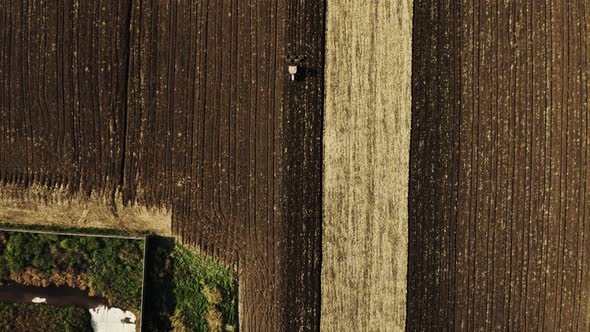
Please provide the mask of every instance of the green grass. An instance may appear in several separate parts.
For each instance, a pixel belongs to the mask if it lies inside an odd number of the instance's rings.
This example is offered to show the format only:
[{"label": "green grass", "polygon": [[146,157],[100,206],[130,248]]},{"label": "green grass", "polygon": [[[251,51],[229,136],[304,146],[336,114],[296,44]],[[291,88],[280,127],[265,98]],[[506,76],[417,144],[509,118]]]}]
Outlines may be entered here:
[{"label": "green grass", "polygon": [[211,312],[218,312],[217,322],[223,325],[230,325],[237,326],[237,282],[235,274],[214,260],[198,254],[192,250],[175,243],[172,239],[153,237],[148,240],[148,265],[146,291],[146,298],[144,310],[144,331],[169,331],[173,329],[180,331],[211,331],[210,323],[208,318]]},{"label": "green grass", "polygon": [[[203,256],[197,255],[185,248],[177,246],[173,254],[175,262],[174,277],[175,282],[176,312],[184,326],[189,326],[198,331],[206,331],[208,327],[207,315],[214,306],[221,314],[223,324],[236,325],[237,288],[234,276],[216,262]],[[221,296],[219,300],[212,300],[210,292],[217,292]]]},{"label": "green grass", "polygon": [[92,332],[90,312],[84,308],[71,307],[57,307],[45,305],[23,304],[14,304],[0,303],[0,331],[13,332],[21,331],[34,332]]}]

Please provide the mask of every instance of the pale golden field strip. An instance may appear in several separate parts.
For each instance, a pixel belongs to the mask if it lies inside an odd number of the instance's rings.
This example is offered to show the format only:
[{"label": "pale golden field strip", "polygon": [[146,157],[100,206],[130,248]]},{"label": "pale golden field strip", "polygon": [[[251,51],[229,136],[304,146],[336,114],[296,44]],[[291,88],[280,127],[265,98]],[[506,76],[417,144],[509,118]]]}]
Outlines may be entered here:
[{"label": "pale golden field strip", "polygon": [[407,244],[407,203],[411,107],[411,61],[412,1],[399,0],[385,1],[331,0],[327,2],[327,11],[324,140],[324,199],[321,325],[322,331],[396,331],[405,329]]}]

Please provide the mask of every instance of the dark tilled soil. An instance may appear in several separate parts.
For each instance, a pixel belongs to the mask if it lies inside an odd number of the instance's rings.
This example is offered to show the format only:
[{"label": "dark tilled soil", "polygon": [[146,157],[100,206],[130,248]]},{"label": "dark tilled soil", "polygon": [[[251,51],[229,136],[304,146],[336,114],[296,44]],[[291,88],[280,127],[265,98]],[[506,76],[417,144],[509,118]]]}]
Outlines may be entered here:
[{"label": "dark tilled soil", "polygon": [[588,262],[590,255],[590,224],[587,211],[589,184],[589,77],[590,3],[581,1],[416,1],[414,5],[412,121],[409,204],[408,329],[412,331],[427,330],[524,330],[547,331],[566,330],[587,331],[590,327],[588,322],[590,281]]},{"label": "dark tilled soil", "polygon": [[[219,0],[199,1],[98,0],[94,1],[62,0],[53,3],[4,1],[0,8],[0,183],[21,189],[6,192],[16,199],[31,198],[26,189],[42,187],[34,193],[40,201],[49,200],[54,192],[75,197],[82,195],[114,207],[133,204],[172,210],[172,229],[185,243],[199,245],[204,251],[240,268],[241,330],[316,329],[319,321],[319,264],[321,256],[321,130],[323,102],[323,67],[324,1]],[[306,56],[298,81],[287,84],[286,55]]]}]

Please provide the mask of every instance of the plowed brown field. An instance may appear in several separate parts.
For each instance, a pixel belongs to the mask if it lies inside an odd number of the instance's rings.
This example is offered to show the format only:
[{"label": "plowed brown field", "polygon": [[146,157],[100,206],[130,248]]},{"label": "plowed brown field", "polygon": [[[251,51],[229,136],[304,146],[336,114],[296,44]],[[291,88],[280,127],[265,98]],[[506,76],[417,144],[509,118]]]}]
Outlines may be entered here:
[{"label": "plowed brown field", "polygon": [[[319,290],[321,250],[321,184],[324,36],[324,1],[249,0],[161,1],[139,0],[51,1],[0,1],[0,182],[3,188],[2,218],[28,223],[38,208],[51,217],[44,222],[58,222],[61,212],[77,226],[112,226],[150,214],[147,228],[158,230],[160,221],[171,223],[172,234],[239,269],[241,331],[315,329],[319,326]],[[287,56],[304,57],[298,81],[289,82],[286,65]],[[105,212],[110,222],[99,221]]]},{"label": "plowed brown field", "polygon": [[586,208],[589,202],[589,119],[590,1],[416,1],[414,5],[412,119],[409,204],[408,329],[413,331],[434,330],[489,331],[493,330],[536,331],[589,331],[590,283],[590,222]]}]

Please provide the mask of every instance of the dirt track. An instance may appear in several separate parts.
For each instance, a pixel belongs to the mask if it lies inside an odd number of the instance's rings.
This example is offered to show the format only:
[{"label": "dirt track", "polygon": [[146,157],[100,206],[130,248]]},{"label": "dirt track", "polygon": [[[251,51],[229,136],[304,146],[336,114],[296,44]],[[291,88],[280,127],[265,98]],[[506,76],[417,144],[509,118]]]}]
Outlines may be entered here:
[{"label": "dirt track", "polygon": [[409,206],[408,329],[413,330],[491,330],[588,331],[590,278],[588,266],[590,224],[587,213],[589,184],[589,89],[590,3],[582,1],[415,1],[413,44],[413,98]]}]

